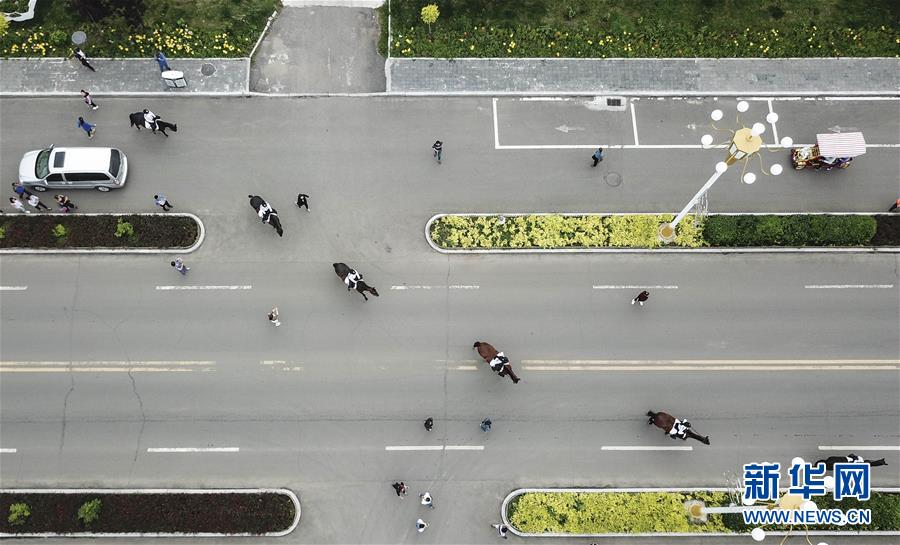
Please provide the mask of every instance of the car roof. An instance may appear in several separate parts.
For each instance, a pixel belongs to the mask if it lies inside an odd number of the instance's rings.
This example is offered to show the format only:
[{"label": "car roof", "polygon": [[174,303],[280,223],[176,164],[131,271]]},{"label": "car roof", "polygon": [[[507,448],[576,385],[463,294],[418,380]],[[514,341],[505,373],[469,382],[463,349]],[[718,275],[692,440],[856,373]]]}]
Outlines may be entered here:
[{"label": "car roof", "polygon": [[[51,172],[66,171],[77,171],[81,170],[90,171],[105,171],[109,168],[111,152],[113,148],[105,147],[57,147],[53,149],[49,164]],[[55,167],[57,154],[62,152],[66,153],[63,165]]]}]

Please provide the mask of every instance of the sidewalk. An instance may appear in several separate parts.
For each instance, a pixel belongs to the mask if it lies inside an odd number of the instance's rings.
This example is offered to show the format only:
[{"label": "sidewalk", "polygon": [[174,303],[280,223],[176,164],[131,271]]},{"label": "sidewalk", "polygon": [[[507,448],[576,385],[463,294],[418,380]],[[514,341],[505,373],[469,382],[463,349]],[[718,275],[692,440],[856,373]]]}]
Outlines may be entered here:
[{"label": "sidewalk", "polygon": [[187,86],[183,88],[168,88],[160,76],[158,65],[153,58],[111,59],[98,58],[89,60],[97,72],[92,72],[74,59],[52,58],[10,58],[0,60],[0,95],[28,95],[77,94],[82,89],[87,89],[93,94],[139,94],[228,95],[245,94],[248,88],[249,58],[226,59],[222,58],[200,59],[169,58],[169,64],[174,70],[183,71]]},{"label": "sidewalk", "polygon": [[388,94],[464,94],[583,95],[608,94],[664,96],[701,95],[879,95],[900,95],[900,58],[740,59],[462,59],[390,58],[386,67]]}]

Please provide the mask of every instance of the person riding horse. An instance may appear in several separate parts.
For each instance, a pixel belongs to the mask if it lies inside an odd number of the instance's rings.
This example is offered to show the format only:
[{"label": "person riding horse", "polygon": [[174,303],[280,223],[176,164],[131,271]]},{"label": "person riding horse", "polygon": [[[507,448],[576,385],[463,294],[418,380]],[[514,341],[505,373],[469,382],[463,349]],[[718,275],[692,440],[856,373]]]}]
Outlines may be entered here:
[{"label": "person riding horse", "polygon": [[283,236],[283,230],[279,220],[277,211],[266,201],[261,197],[257,195],[248,195],[251,207],[255,209],[263,224],[264,223],[268,223],[274,227],[279,236]]},{"label": "person riding horse", "polygon": [[350,291],[357,288],[358,283],[364,278],[357,270],[351,268],[349,272],[344,279],[345,284],[348,286],[348,291]]},{"label": "person riding horse", "polygon": [[710,444],[709,437],[700,435],[693,431],[690,423],[686,420],[680,420],[665,412],[661,412],[647,411],[648,421],[648,425],[655,425],[667,433],[670,438],[686,440],[689,438],[695,439],[707,445]]},{"label": "person riding horse", "polygon": [[884,458],[868,461],[864,459],[864,458],[853,453],[851,453],[846,456],[831,456],[827,458],[816,461],[814,465],[825,464],[827,470],[832,470],[837,463],[868,463],[871,467],[875,467],[888,465]]},{"label": "person riding horse", "polygon": [[496,350],[493,346],[486,342],[476,341],[473,347],[478,353],[490,366],[493,371],[498,372],[498,376],[503,377],[509,375],[511,379],[514,383],[518,383],[520,379],[514,372],[510,364],[510,360],[503,353]]},{"label": "person riding horse", "polygon": [[333,267],[335,272],[348,287],[348,291],[354,290],[361,294],[367,302],[366,292],[367,292],[378,298],[379,294],[374,287],[367,285],[362,276],[359,272],[343,263],[333,263]]}]

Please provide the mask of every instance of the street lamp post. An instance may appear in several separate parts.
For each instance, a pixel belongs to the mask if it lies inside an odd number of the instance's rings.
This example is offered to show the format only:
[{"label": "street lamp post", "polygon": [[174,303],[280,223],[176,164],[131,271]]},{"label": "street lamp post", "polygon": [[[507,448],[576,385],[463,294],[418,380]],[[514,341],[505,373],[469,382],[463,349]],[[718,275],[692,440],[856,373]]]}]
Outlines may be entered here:
[{"label": "street lamp post", "polygon": [[[762,139],[760,135],[765,132],[765,125],[757,122],[750,128],[744,126],[739,129],[732,131],[732,138],[728,148],[728,155],[724,161],[718,162],[715,166],[715,172],[677,215],[672,222],[662,224],[659,228],[659,236],[661,240],[667,243],[674,241],[676,237],[675,230],[678,224],[725,172],[729,166],[739,161],[743,161],[745,170],[750,158],[758,153],[762,146]],[[753,172],[743,173],[741,178],[744,183],[751,184],[755,182],[756,176]],[[710,147],[713,140],[712,136],[707,134],[700,138],[704,148]],[[737,106],[738,111],[743,113],[750,107],[746,101],[740,101]],[[766,116],[767,122],[774,124],[779,117],[774,111]],[[720,120],[723,115],[721,110],[714,110],[711,114],[711,118],[715,121]],[[782,171],[782,167],[776,163],[770,170],[772,175],[779,175]],[[782,147],[789,147],[793,142],[791,138],[785,136],[780,143]]]}]

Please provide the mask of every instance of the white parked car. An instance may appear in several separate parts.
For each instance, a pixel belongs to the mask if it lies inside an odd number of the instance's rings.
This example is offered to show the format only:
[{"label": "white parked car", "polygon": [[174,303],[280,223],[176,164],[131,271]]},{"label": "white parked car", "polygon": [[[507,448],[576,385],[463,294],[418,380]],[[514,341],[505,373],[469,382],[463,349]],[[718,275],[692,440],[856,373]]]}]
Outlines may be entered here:
[{"label": "white parked car", "polygon": [[19,166],[19,180],[27,187],[40,191],[51,189],[64,189],[93,188],[104,192],[124,186],[127,173],[127,160],[125,155],[120,149],[104,147],[51,147],[46,149],[29,151],[23,157]]}]

